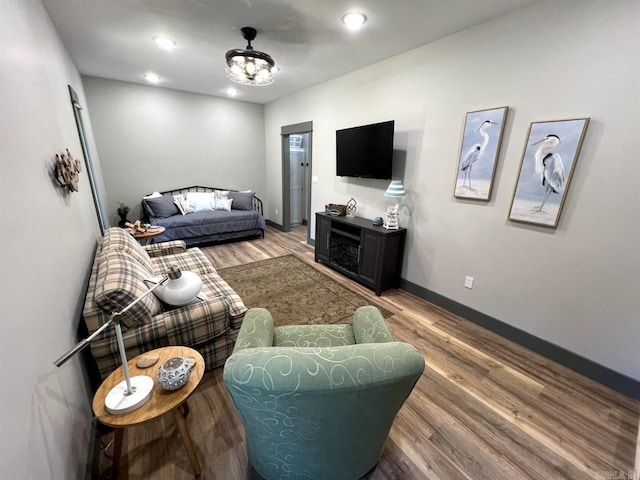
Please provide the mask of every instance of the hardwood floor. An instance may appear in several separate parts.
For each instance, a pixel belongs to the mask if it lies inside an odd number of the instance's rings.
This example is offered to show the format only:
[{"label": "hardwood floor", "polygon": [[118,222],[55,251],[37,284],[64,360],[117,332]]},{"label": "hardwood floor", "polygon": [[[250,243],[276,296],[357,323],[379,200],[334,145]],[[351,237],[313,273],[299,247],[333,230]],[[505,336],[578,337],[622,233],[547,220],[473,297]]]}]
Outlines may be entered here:
[{"label": "hardwood floor", "polygon": [[[396,313],[387,321],[396,338],[413,344],[424,353],[427,368],[394,422],[378,465],[365,478],[372,480],[404,479],[461,480],[632,479],[640,404],[442,309],[401,290],[387,290],[381,297],[323,266],[314,263],[312,248],[306,244],[306,231],[301,227],[285,234],[269,227],[265,239],[215,246],[215,267],[221,268],[292,253],[339,281]],[[222,381],[222,368],[206,374],[189,401],[190,411],[187,423],[202,466],[202,479],[245,480],[260,478],[247,464],[242,428]],[[193,472],[171,415],[125,431],[121,479],[193,479]]]}]

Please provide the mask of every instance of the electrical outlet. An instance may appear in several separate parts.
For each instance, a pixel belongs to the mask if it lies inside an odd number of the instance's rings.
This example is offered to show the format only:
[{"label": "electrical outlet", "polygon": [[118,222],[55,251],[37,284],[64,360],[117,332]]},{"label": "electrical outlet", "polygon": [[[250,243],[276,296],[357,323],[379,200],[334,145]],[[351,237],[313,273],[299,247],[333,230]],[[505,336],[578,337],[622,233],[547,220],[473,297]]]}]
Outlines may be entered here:
[{"label": "electrical outlet", "polygon": [[275,211],[275,215],[278,215],[278,210],[276,207]]},{"label": "electrical outlet", "polygon": [[474,278],[469,276],[466,276],[465,280],[464,285],[466,288],[471,289],[473,288]]}]

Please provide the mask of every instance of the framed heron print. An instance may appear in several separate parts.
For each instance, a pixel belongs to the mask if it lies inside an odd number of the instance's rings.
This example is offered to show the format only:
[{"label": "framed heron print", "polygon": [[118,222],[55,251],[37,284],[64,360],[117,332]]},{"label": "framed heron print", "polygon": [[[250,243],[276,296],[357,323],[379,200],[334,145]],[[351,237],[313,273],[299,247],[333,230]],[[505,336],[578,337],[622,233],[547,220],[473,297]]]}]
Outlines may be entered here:
[{"label": "framed heron print", "polygon": [[469,112],[466,115],[458,163],[454,193],[454,197],[476,200],[489,201],[491,196],[492,188],[508,107],[501,107],[492,109]]},{"label": "framed heron print", "polygon": [[588,124],[589,118],[574,119],[531,123],[524,148],[518,178],[514,192],[509,218],[511,220],[556,228],[558,223]]}]

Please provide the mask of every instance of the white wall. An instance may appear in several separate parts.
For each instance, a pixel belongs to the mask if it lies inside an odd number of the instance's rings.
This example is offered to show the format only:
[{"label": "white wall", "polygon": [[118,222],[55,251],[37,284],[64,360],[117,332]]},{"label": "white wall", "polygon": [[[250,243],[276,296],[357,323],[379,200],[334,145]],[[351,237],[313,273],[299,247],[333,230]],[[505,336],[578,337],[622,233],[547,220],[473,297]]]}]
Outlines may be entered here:
[{"label": "white wall", "polygon": [[[0,3],[0,93],[0,155],[2,167],[0,186],[4,198],[0,205],[0,304],[2,308],[0,344],[1,384],[0,406],[2,431],[0,438],[0,477],[8,479],[66,479],[83,477],[88,454],[91,395],[87,391],[79,358],[74,358],[58,370],[52,362],[77,342],[76,333],[96,240],[100,233],[85,167],[80,175],[79,193],[66,194],[54,183],[52,172],[55,156],[68,148],[75,158],[83,159],[67,85],[72,85],[84,103],[81,79],[48,16],[38,0],[5,0]],[[100,184],[99,158],[94,155]],[[91,125],[87,116],[85,127],[90,133]]]},{"label": "white wall", "polygon": [[[636,1],[562,1],[537,4],[275,102],[265,108],[269,217],[280,224],[282,219],[273,212],[281,205],[280,126],[313,120],[313,173],[320,181],[312,186],[312,211],[322,211],[326,203],[343,203],[353,196],[361,207],[358,215],[371,218],[384,213],[386,181],[344,179],[335,176],[335,129],[393,119],[396,123],[394,178],[403,178],[408,193],[401,224],[409,229],[402,278],[445,296],[633,378],[640,379],[640,358],[636,352],[640,337],[640,223],[638,219],[640,172],[637,153],[640,149],[640,71],[637,47],[640,43],[640,4]],[[554,230],[509,222],[507,218],[529,122],[592,117],[558,228]],[[510,106],[492,200],[486,203],[457,200],[452,195],[465,112],[504,106]],[[473,291],[462,287],[466,274],[476,278]]]},{"label": "white wall", "polygon": [[197,185],[255,191],[259,197],[266,195],[264,137],[264,107],[258,104],[92,77],[83,77],[84,84],[103,167],[103,172],[108,195],[112,203],[106,208],[113,225],[119,219],[115,212],[118,202],[124,202],[132,208],[129,220],[138,218],[142,196],[154,191],[162,191]]}]

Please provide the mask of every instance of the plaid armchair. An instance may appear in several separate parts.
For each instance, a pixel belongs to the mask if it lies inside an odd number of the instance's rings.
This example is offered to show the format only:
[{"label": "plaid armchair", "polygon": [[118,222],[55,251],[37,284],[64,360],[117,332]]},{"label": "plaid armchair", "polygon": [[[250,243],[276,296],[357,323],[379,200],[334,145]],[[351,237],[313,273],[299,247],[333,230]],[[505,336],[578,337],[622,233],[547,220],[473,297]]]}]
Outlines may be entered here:
[{"label": "plaid armchair", "polygon": [[[199,248],[186,249],[183,241],[172,241],[143,247],[125,230],[118,228],[110,228],[99,242],[93,265],[83,311],[83,317],[90,334],[97,330],[109,319],[112,312],[120,311],[148,289],[145,279],[164,275],[169,265],[177,265],[182,270],[188,270],[198,274],[203,282],[202,290],[206,295],[207,301],[197,300],[189,305],[170,309],[166,307],[151,293],[126,313],[122,320],[124,343],[128,359],[160,346],[175,345],[184,345],[198,350],[204,358],[207,371],[222,365],[230,354],[247,309],[241,299],[217,273],[211,263]],[[113,325],[91,342],[91,350],[103,378],[121,364]]]}]

